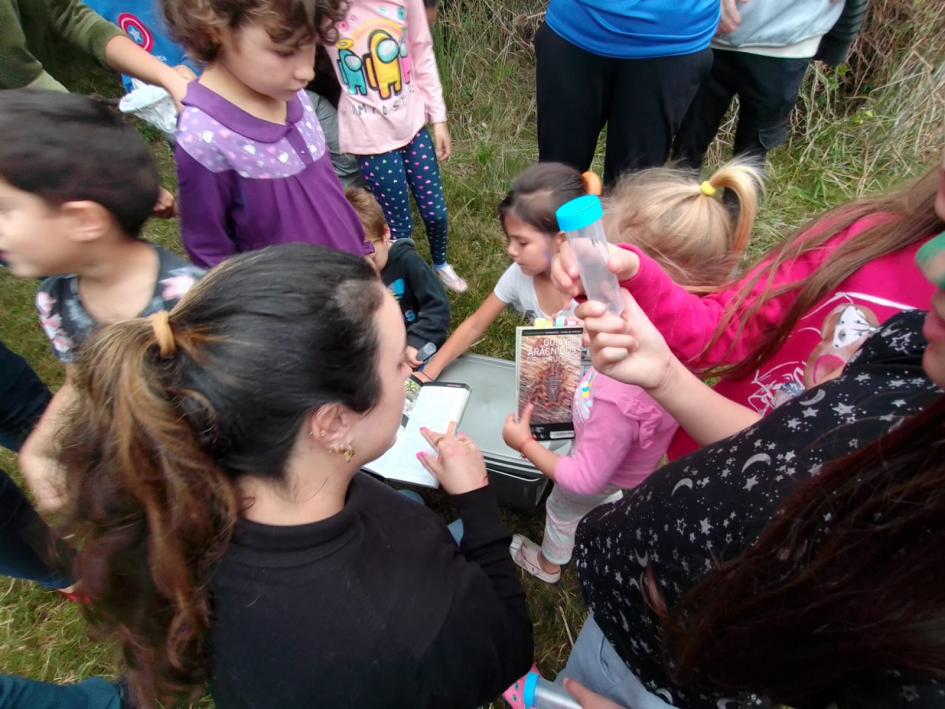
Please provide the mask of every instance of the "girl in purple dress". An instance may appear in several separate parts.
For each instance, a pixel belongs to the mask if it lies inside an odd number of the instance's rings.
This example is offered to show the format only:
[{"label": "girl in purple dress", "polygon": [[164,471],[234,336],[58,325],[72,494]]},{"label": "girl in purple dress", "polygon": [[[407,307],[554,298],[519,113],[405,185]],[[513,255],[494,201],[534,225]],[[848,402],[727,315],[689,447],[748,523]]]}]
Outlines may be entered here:
[{"label": "girl in purple dress", "polygon": [[266,0],[227,0],[209,5],[201,0],[164,0],[163,8],[173,35],[192,55],[208,65],[198,81],[190,83],[178,124],[176,154],[181,206],[182,240],[193,262],[209,268],[236,253],[280,243],[307,242],[358,255],[370,254],[359,220],[348,203],[333,169],[323,133],[304,89],[313,76],[315,45],[334,36],[334,24],[343,15],[339,0],[277,3]]}]

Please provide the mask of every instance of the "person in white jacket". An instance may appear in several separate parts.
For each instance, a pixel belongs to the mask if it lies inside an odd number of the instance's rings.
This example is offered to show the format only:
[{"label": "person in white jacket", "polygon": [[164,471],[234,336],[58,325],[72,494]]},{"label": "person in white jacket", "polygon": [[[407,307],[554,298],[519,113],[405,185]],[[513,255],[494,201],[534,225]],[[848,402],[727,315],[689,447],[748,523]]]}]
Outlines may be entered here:
[{"label": "person in white jacket", "polygon": [[768,152],[786,140],[790,114],[796,102],[800,87],[811,61],[817,59],[834,66],[842,64],[859,32],[869,0],[721,0],[722,16],[713,45],[713,65],[710,73],[703,81],[677,133],[673,148],[673,159],[699,170],[734,96],[739,96],[740,105],[733,151],[735,155],[753,154],[763,161]]}]

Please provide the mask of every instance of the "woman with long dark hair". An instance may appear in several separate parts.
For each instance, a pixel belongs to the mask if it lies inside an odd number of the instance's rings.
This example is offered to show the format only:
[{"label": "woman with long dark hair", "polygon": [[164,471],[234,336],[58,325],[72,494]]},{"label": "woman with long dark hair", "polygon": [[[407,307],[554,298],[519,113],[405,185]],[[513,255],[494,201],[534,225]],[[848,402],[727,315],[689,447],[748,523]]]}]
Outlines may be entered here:
[{"label": "woman with long dark hair", "polygon": [[[622,501],[589,514],[579,530],[576,556],[584,593],[592,613],[563,674],[616,701],[635,707],[675,705],[691,707],[764,706],[772,702],[798,707],[941,706],[945,691],[945,508],[945,256],[945,233],[928,242],[915,257],[936,291],[928,314],[916,310],[895,316],[867,340],[840,376],[783,405],[764,418],[708,389],[670,353],[665,341],[628,294],[623,317],[608,315],[597,302],[578,309],[590,334],[595,367],[612,377],[645,387],[705,448],[661,470]],[[935,207],[945,219],[945,192],[942,188]]]},{"label": "woman with long dark hair", "polygon": [[94,626],[117,639],[134,699],[143,707],[197,693],[207,679],[217,707],[474,706],[494,698],[532,663],[531,623],[478,447],[462,434],[429,434],[438,456],[424,458],[459,511],[465,527],[460,547],[435,515],[358,470],[392,445],[401,419],[408,366],[404,359],[405,335],[399,308],[365,260],[307,245],[288,245],[239,256],[218,267],[169,313],[112,325],[84,349],[76,372],[77,404],[63,432],[63,463],[70,472],[68,529],[80,545],[76,567]]}]

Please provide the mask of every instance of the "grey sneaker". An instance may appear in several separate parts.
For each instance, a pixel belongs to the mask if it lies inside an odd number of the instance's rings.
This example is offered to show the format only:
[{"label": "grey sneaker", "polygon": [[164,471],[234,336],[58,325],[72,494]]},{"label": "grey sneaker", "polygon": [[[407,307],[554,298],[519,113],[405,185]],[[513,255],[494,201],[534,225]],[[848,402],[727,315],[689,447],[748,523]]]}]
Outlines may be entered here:
[{"label": "grey sneaker", "polygon": [[466,281],[457,274],[451,265],[447,264],[444,266],[435,266],[434,268],[439,278],[446,288],[458,293],[465,293],[468,289],[468,285]]}]

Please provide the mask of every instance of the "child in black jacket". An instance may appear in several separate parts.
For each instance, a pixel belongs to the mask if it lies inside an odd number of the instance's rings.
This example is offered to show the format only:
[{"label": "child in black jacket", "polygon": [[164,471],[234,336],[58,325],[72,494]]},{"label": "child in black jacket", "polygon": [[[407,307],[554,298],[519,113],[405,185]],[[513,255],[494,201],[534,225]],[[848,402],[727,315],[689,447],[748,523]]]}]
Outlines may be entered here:
[{"label": "child in black jacket", "polygon": [[384,283],[398,300],[407,330],[406,357],[415,369],[423,364],[418,354],[429,342],[438,348],[446,339],[451,316],[450,305],[444,288],[430,267],[416,251],[414,242],[408,238],[393,240],[382,210],[373,195],[365,189],[352,187],[344,192],[363,224],[366,238],[373,244],[375,251],[371,258]]}]

